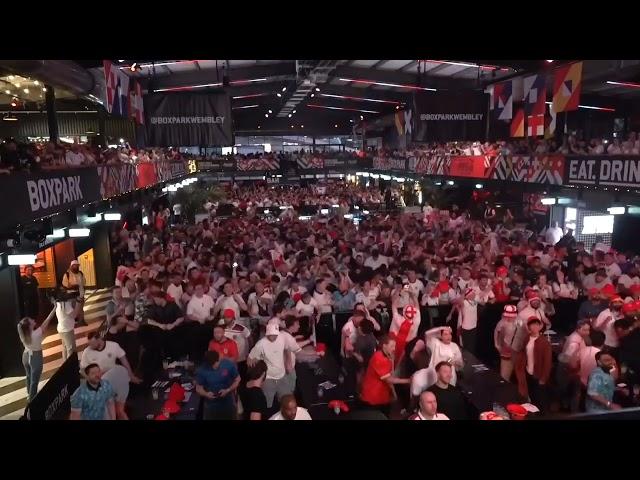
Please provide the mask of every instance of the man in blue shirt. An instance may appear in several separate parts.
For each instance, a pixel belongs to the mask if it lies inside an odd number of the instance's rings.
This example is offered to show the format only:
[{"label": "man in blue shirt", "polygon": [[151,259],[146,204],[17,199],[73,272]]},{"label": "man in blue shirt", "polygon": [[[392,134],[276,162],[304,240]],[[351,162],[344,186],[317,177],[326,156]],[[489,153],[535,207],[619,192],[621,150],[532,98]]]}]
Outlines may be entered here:
[{"label": "man in blue shirt", "polygon": [[234,394],[240,383],[240,377],[235,363],[229,359],[224,358],[220,359],[218,352],[214,351],[206,351],[203,365],[196,371],[196,392],[205,399],[204,406],[204,420],[231,420],[235,419],[236,413],[236,408]]},{"label": "man in blue shirt", "polygon": [[115,391],[109,382],[101,379],[102,372],[97,364],[93,363],[84,368],[84,372],[86,377],[86,381],[81,383],[71,397],[71,411],[70,420],[116,420],[115,403]]},{"label": "man in blue shirt", "polygon": [[612,410],[619,410],[621,406],[612,402],[615,389],[615,380],[611,373],[612,370],[615,366],[615,360],[609,352],[605,351],[601,351],[596,354],[596,361],[598,366],[592,371],[589,377],[587,389],[586,408],[586,413],[595,413],[604,412]]}]

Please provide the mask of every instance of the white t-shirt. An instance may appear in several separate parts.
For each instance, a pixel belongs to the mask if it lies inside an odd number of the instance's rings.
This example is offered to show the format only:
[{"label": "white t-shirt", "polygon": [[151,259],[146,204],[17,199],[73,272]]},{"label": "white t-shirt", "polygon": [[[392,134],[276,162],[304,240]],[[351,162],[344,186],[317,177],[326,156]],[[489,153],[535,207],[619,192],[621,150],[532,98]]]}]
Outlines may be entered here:
[{"label": "white t-shirt", "polygon": [[312,297],[316,304],[320,313],[331,313],[331,297],[328,291],[323,292],[325,293],[320,293],[315,289]]},{"label": "white t-shirt", "polygon": [[[608,308],[599,314],[594,323],[597,328],[605,333],[605,345],[611,347],[618,347],[619,343],[619,340],[614,328],[614,324],[617,319],[622,317],[618,314],[617,314]],[[608,317],[612,317],[609,320]]]},{"label": "white t-shirt", "polygon": [[619,277],[622,273],[620,268],[618,264],[615,263],[611,263],[613,264],[604,267],[606,272],[609,279],[611,279]]},{"label": "white t-shirt", "polygon": [[414,283],[408,282],[409,289],[413,292],[416,298],[418,298],[419,294],[423,292],[425,287],[424,288],[424,284],[421,280],[417,279]]},{"label": "white t-shirt", "polygon": [[118,343],[110,341],[105,341],[105,346],[102,351],[95,350],[90,347],[88,347],[83,351],[80,363],[82,369],[91,364],[96,362],[103,373],[107,372],[116,366],[116,360],[125,357],[125,353]]},{"label": "white t-shirt", "polygon": [[187,306],[187,315],[196,320],[200,323],[203,324],[207,318],[211,315],[211,311],[214,306],[214,302],[212,298],[208,295],[205,294],[200,298],[194,295],[189,302]]},{"label": "white t-shirt", "polygon": [[[301,407],[297,407],[297,411],[294,420],[312,420],[312,419],[307,409]],[[278,412],[269,418],[269,420],[285,420],[285,419],[280,411],[278,411]]]},{"label": "white t-shirt", "polygon": [[637,276],[633,277],[633,278],[626,274],[622,274],[618,279],[618,283],[623,285],[625,288],[629,289],[632,285],[636,284],[640,284],[640,280]]},{"label": "white t-shirt", "polygon": [[557,227],[549,227],[546,231],[545,236],[545,240],[547,244],[554,245],[562,238],[563,232],[561,228]]},{"label": "white t-shirt", "polygon": [[425,417],[418,411],[414,419],[412,420],[427,420],[425,421],[432,420],[451,420],[445,414],[441,413],[437,413],[432,417],[434,418],[429,419]]},{"label": "white t-shirt", "polygon": [[295,308],[299,315],[302,316],[312,316],[314,312],[315,308],[314,305],[316,304],[314,299],[312,297],[309,303],[310,304],[306,304],[301,300],[298,301]]},{"label": "white t-shirt", "polygon": [[267,365],[267,373],[266,378],[278,380],[284,377],[286,373],[284,358],[284,351],[297,352],[300,348],[295,341],[291,344],[291,335],[286,336],[282,333],[272,342],[266,336],[258,341],[249,354],[249,358],[260,360],[264,360]]},{"label": "white t-shirt", "polygon": [[137,238],[130,237],[128,240],[128,252],[131,253],[138,253],[139,251],[139,242]]},{"label": "white t-shirt", "polygon": [[388,261],[387,257],[386,257],[382,255],[378,255],[378,259],[374,259],[373,257],[369,257],[364,261],[364,265],[365,267],[369,267],[373,270],[375,270],[384,265],[388,266],[389,261]]},{"label": "white t-shirt", "polygon": [[411,395],[415,397],[419,396],[422,392],[426,390],[431,386],[436,383],[437,379],[437,373],[433,367],[429,367],[416,371],[413,375],[411,379]]},{"label": "white t-shirt", "polygon": [[527,342],[526,349],[527,361],[526,370],[530,375],[534,375],[534,348],[535,342],[537,338],[529,337],[528,344]]},{"label": "white t-shirt", "polygon": [[462,314],[459,320],[460,327],[464,330],[471,330],[476,328],[478,320],[477,307],[477,301],[471,301],[464,299],[462,306]]},{"label": "white t-shirt", "polygon": [[600,351],[601,349],[593,346],[589,346],[584,348],[580,354],[580,377],[581,383],[585,386],[587,386],[589,376],[594,369],[596,368],[597,364],[595,357],[596,353]]},{"label": "white t-shirt", "polygon": [[24,345],[25,350],[32,352],[40,351],[42,350],[43,332],[41,326],[31,331],[31,341],[29,345]]},{"label": "white t-shirt", "polygon": [[181,284],[177,286],[175,286],[172,282],[167,288],[167,294],[170,295],[181,308],[183,307],[181,303],[181,298],[184,292],[183,293],[183,288]]},{"label": "white t-shirt", "polygon": [[56,302],[56,315],[58,320],[57,329],[58,333],[63,333],[73,331],[75,327],[75,319],[74,308],[71,301],[64,302]]},{"label": "white t-shirt", "polygon": [[479,304],[483,305],[489,302],[490,300],[495,299],[495,295],[490,285],[489,285],[486,290],[482,290],[478,285],[475,289],[476,298]]},{"label": "white t-shirt", "polygon": [[235,318],[240,318],[240,308],[236,300],[232,296],[228,297],[224,295],[219,297],[215,303],[215,306],[220,308],[220,312],[222,312],[226,309],[230,309],[234,310],[235,314]]},{"label": "white t-shirt", "polygon": [[342,329],[341,342],[341,355],[346,358],[345,345],[345,338],[348,338],[353,346],[355,342],[357,337],[357,330],[354,324],[352,319],[349,319],[345,324]]},{"label": "white t-shirt", "polygon": [[84,160],[84,156],[81,152],[75,153],[70,150],[66,152],[65,159],[67,165],[72,166],[77,166],[82,165],[82,164]]}]

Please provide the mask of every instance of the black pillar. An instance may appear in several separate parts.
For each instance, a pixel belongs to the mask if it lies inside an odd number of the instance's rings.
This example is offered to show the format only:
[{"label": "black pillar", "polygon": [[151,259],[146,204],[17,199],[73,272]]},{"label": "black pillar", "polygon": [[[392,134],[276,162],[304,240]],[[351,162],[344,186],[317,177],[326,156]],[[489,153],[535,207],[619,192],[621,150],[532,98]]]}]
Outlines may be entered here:
[{"label": "black pillar", "polygon": [[20,376],[24,374],[21,358],[23,348],[18,336],[17,328],[17,324],[20,318],[20,310],[18,290],[19,288],[19,272],[18,267],[11,266],[0,270],[0,377]]},{"label": "black pillar", "polygon": [[51,142],[57,142],[59,138],[59,132],[56,112],[55,103],[55,92],[53,87],[49,85],[46,85],[45,99],[47,114],[49,136]]}]

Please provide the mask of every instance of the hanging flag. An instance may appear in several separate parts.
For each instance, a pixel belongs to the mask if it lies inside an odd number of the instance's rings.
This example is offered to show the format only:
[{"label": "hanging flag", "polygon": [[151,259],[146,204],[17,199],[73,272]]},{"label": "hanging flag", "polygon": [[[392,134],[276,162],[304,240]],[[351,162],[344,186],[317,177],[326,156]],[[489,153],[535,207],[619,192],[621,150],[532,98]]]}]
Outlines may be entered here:
[{"label": "hanging flag", "polygon": [[549,107],[549,115],[545,117],[545,139],[550,139],[555,136],[556,122],[556,114],[553,108],[552,103]]},{"label": "hanging flag", "polygon": [[129,77],[116,66],[108,60],[104,60],[103,63],[105,76],[106,96],[106,107],[108,112],[114,114],[124,116],[128,116],[129,91]]},{"label": "hanging flag", "polygon": [[542,73],[537,75],[532,75],[524,78],[524,101],[527,115],[544,115],[545,111],[546,93],[546,78]]},{"label": "hanging flag", "polygon": [[523,77],[516,77],[511,80],[512,86],[513,102],[521,102],[524,98],[524,86]]},{"label": "hanging flag", "polygon": [[494,85],[490,85],[485,88],[484,93],[490,94],[489,95],[489,110],[494,110]]},{"label": "hanging flag", "polygon": [[553,89],[553,105],[556,113],[578,109],[581,90],[582,72],[582,62],[577,62],[558,68],[555,73]]},{"label": "hanging flag", "polygon": [[529,137],[540,136],[544,135],[544,114],[542,115],[533,115],[527,117],[527,136]]},{"label": "hanging flag", "polygon": [[496,117],[500,120],[508,120],[512,118],[513,102],[512,87],[512,83],[509,81],[500,83],[494,85],[494,109],[496,113]]},{"label": "hanging flag", "polygon": [[131,81],[131,88],[129,94],[129,114],[138,124],[143,125],[144,123],[144,114],[143,99],[141,87],[140,83],[136,80]]},{"label": "hanging flag", "polygon": [[510,135],[512,137],[524,137],[524,109],[520,108],[516,110],[516,112],[511,122]]}]

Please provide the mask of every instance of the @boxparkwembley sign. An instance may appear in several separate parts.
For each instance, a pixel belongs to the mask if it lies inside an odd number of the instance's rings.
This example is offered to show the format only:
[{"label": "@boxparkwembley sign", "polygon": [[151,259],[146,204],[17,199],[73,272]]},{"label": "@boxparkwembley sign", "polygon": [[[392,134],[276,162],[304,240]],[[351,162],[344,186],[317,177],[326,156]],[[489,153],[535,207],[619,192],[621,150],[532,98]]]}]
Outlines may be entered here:
[{"label": "@boxparkwembley sign", "polygon": [[609,156],[587,157],[577,157],[567,156],[565,164],[567,173],[567,184],[615,186],[640,188],[640,157],[636,156]]}]

